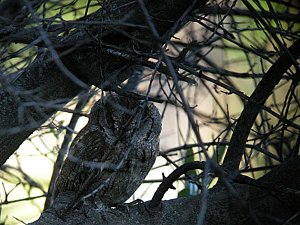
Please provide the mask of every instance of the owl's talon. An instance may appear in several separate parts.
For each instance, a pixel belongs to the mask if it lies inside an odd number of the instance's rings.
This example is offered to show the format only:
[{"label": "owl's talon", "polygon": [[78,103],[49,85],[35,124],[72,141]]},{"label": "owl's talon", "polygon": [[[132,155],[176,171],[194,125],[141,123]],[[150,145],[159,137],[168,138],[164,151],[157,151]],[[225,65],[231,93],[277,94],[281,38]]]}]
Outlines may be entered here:
[{"label": "owl's talon", "polygon": [[115,208],[115,209],[108,206],[102,202],[100,201],[96,201],[95,204],[96,206],[95,210],[97,210],[102,216],[103,218],[103,214],[107,214],[105,215],[109,214],[107,213],[112,214],[116,216],[119,217],[123,215],[123,212],[117,208]]},{"label": "owl's talon", "polygon": [[109,221],[111,221],[113,217],[111,215],[119,217],[120,215],[120,213],[116,210],[111,208],[104,203],[100,201],[95,201],[92,208],[90,208],[89,212],[84,216],[89,217],[89,213],[91,212],[91,213],[96,211],[101,218],[102,220],[105,224],[109,223]]},{"label": "owl's talon", "polygon": [[128,203],[123,203],[126,204],[128,206],[132,206],[137,205],[145,202],[141,199],[137,199],[133,201]]},{"label": "owl's talon", "polygon": [[142,203],[144,203],[144,201],[140,199],[137,199],[133,201],[128,203],[122,203],[117,205],[116,208],[117,209],[120,211],[126,211],[126,213],[129,213],[129,207],[131,206],[138,205]]}]

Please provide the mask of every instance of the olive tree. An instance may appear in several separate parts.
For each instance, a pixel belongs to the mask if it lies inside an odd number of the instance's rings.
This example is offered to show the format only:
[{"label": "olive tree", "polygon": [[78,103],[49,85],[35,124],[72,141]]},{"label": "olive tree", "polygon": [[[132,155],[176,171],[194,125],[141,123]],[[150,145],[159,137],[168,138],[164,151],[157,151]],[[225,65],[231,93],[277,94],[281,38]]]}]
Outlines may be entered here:
[{"label": "olive tree", "polygon": [[[184,1],[174,0],[157,1],[139,0],[130,1],[118,0],[59,1],[51,0],[6,0],[0,2],[0,46],[1,51],[0,84],[0,161],[3,178],[17,176],[18,184],[42,189],[41,185],[21,170],[5,163],[25,140],[31,140],[32,135],[51,133],[61,137],[48,188],[39,196],[30,196],[26,199],[10,200],[10,191],[3,185],[1,206],[42,197],[46,199],[45,208],[40,218],[32,224],[180,224],[186,222],[192,224],[298,224],[300,220],[300,175],[300,160],[299,87],[300,75],[299,60],[300,48],[299,3],[295,1],[251,1],[243,0],[223,1],[189,0]],[[51,196],[68,150],[73,140],[75,125],[80,117],[86,117],[95,100],[109,94],[126,97],[146,104],[153,103],[159,108],[163,127],[169,126],[178,136],[178,145],[166,148],[161,136],[159,158],[162,163],[156,167],[171,166],[173,172],[168,176],[148,181],[161,183],[150,201],[100,208],[92,201],[94,192],[78,198],[78,191],[67,191],[62,193],[53,201]],[[176,181],[183,183],[185,188],[173,200],[162,200],[163,196]],[[61,111],[73,115],[67,125],[55,122]],[[178,121],[165,122],[175,115]],[[86,138],[79,132],[76,139]],[[91,200],[91,204],[80,203],[84,200]]]}]

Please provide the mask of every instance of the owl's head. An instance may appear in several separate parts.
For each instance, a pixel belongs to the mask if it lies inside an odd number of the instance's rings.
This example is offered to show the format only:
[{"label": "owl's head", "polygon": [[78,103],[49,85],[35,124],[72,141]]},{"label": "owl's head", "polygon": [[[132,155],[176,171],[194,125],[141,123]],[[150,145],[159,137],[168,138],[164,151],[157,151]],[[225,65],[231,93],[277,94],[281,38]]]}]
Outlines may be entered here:
[{"label": "owl's head", "polygon": [[95,103],[91,110],[89,123],[93,126],[99,126],[99,128],[108,135],[117,137],[117,135],[133,135],[134,132],[139,132],[139,135],[145,135],[151,129],[155,133],[160,133],[161,127],[160,116],[158,111],[156,107],[152,104],[148,104],[142,101],[127,97],[113,94],[105,96],[101,99]]}]

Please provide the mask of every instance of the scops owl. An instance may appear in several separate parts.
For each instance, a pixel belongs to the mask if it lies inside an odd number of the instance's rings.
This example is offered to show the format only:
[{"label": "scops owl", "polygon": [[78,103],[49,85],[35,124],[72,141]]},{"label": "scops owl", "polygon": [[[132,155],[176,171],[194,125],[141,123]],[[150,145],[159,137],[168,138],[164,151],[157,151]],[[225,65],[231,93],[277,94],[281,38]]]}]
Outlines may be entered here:
[{"label": "scops owl", "polygon": [[91,110],[88,123],[78,134],[71,145],[68,155],[63,165],[59,176],[56,181],[53,193],[54,200],[60,192],[73,191],[77,192],[80,197],[92,196],[99,200],[107,206],[114,206],[125,202],[136,190],[140,185],[152,167],[159,151],[159,136],[161,129],[161,121],[159,113],[156,107],[152,104],[145,104],[145,102],[115,95],[108,95],[97,101]]}]

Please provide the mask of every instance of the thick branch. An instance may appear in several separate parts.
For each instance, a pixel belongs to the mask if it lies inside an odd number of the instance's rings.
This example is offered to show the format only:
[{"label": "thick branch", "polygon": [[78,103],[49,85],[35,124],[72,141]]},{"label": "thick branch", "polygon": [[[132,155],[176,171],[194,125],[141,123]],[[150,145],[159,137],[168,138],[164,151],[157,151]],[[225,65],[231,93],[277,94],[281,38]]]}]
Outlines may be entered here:
[{"label": "thick branch", "polygon": [[[285,53],[278,58],[278,59],[271,67],[262,79],[250,97],[249,100],[241,114],[233,133],[224,161],[224,168],[231,170],[238,170],[239,166],[246,144],[246,142],[250,132],[250,130],[257,116],[265,102],[272,93],[275,87],[279,82],[284,74],[292,65],[292,61],[287,53]],[[300,40],[297,40],[289,49],[290,54],[296,58],[300,58]]]},{"label": "thick branch", "polygon": [[[300,184],[300,179],[298,175],[300,172],[300,158],[298,157],[283,164],[258,180],[270,186],[270,190],[263,188],[263,189],[245,184],[233,184],[232,186],[238,196],[247,204],[242,204],[239,200],[235,199],[232,194],[224,187],[213,188],[209,190],[208,203],[208,207],[205,224],[216,224],[235,225],[242,224],[246,225],[255,224],[251,218],[250,213],[262,224],[282,224],[299,210],[300,205],[300,201],[299,195],[284,192],[275,194],[271,191],[274,185],[285,187],[290,190],[299,188]],[[117,208],[110,211],[104,211],[100,212],[92,209],[85,214],[78,210],[74,210],[66,214],[60,218],[57,215],[65,208],[72,197],[72,193],[65,193],[63,196],[59,197],[52,208],[43,213],[39,220],[33,223],[34,225],[49,224],[122,224],[193,224],[197,224],[198,216],[201,207],[200,196],[181,198],[165,201],[156,208],[149,208],[149,202],[128,206],[128,211],[120,212]]]}]

